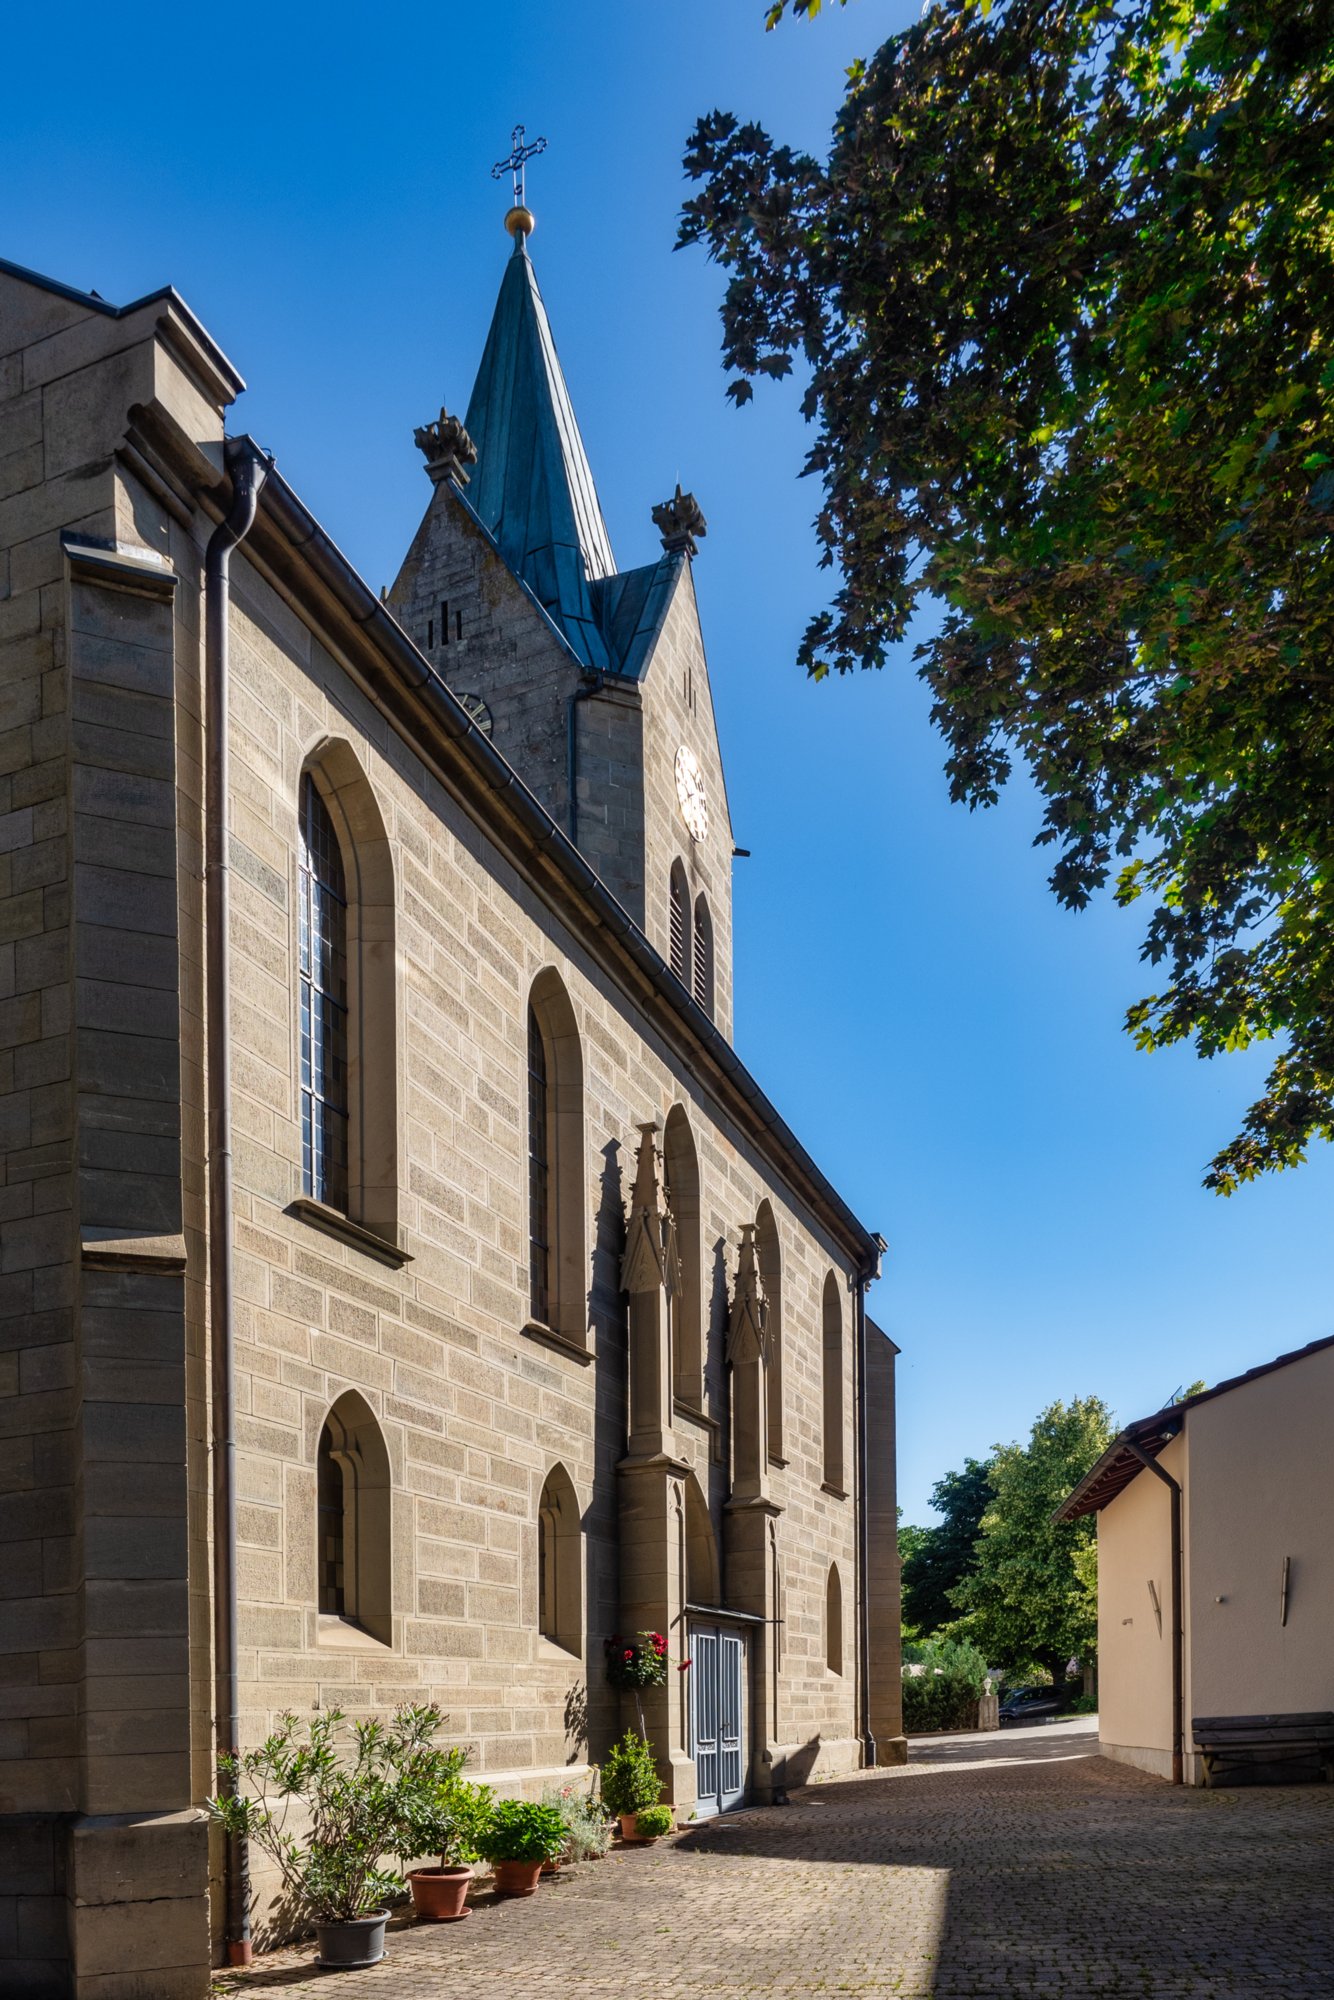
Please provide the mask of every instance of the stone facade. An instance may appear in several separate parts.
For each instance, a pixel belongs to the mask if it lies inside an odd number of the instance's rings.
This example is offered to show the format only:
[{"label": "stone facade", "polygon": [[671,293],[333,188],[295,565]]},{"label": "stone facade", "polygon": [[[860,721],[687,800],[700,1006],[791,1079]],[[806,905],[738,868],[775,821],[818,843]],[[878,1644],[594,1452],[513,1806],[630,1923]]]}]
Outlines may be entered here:
[{"label": "stone facade", "polygon": [[[660,628],[641,675],[580,700],[578,848],[568,843],[569,697],[588,680],[448,481],[438,485],[390,614],[334,550],[275,472],[232,567],[229,612],[231,1147],[235,1178],[231,1377],[211,1314],[206,986],[221,956],[206,927],[204,547],[230,500],[222,426],[240,379],[170,291],[121,311],[0,265],[0,1543],[0,1989],[18,1994],[200,1995],[224,1942],[219,1852],[199,1807],[214,1785],[219,1387],[235,1396],[241,1742],[254,1743],[283,1708],[384,1712],[408,1696],[439,1700],[481,1777],[512,1792],[587,1769],[627,1719],[602,1666],[604,1637],[650,1625],[667,1633],[674,1667],[702,1625],[739,1635],[745,1651],[743,1782],[748,1795],[857,1767],[872,1729],[884,1759],[899,1753],[891,1346],[872,1328],[860,1382],[857,1327],[876,1247],[731,1055],[729,827],[687,556],[671,555]],[[312,1197],[303,1164],[298,1016],[298,806],[307,773],[327,803],[348,872],[352,1171],[345,1214]],[[557,1266],[549,1323],[533,1323],[530,1275],[530,1005],[554,1051]],[[358,1616],[320,1611],[320,1440],[333,1421],[361,1472]],[[709,895],[715,925],[717,1029],[688,1004],[666,969],[667,877],[678,855]],[[670,1794],[685,1813],[697,1802],[690,1674],[672,1672],[648,1719]],[[464,720],[413,623],[443,598],[462,616],[468,662],[443,679],[488,701],[507,766]],[[691,742],[711,795],[709,837],[693,844],[677,816],[671,758]],[[745,1336],[746,1242],[759,1222],[760,1342]],[[283,1930],[272,1884],[256,1874],[253,1919],[260,1939]],[[864,1491],[854,1424],[862,1396],[870,1448]],[[639,903],[615,856],[641,858]]]}]

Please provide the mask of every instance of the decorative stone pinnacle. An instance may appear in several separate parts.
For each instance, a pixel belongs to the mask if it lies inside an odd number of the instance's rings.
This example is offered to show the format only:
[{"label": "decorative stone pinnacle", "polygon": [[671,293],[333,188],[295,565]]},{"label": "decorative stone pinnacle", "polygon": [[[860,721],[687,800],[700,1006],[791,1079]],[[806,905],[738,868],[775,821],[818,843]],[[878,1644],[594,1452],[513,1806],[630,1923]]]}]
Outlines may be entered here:
[{"label": "decorative stone pinnacle", "polygon": [[669,1291],[674,1288],[669,1279],[669,1268],[675,1257],[674,1243],[661,1199],[657,1153],[658,1120],[641,1122],[635,1184],[632,1193],[625,1253],[622,1262],[621,1289],[631,1294],[652,1291],[667,1282]]},{"label": "decorative stone pinnacle", "polygon": [[682,549],[691,557],[695,556],[697,542],[707,534],[707,522],[693,493],[683,493],[678,480],[673,498],[653,506],[652,518],[661,535],[663,547],[669,552]]},{"label": "decorative stone pinnacle", "polygon": [[768,1361],[768,1307],[763,1292],[757,1265],[754,1224],[746,1224],[742,1227],[735,1286],[729,1314],[727,1358],[735,1366],[755,1360]]},{"label": "decorative stone pinnacle", "polygon": [[477,450],[461,420],[449,414],[442,405],[438,419],[414,430],[414,441],[426,458],[426,470],[434,485],[447,478],[462,486],[468,483],[469,476],[466,467],[476,463]]}]

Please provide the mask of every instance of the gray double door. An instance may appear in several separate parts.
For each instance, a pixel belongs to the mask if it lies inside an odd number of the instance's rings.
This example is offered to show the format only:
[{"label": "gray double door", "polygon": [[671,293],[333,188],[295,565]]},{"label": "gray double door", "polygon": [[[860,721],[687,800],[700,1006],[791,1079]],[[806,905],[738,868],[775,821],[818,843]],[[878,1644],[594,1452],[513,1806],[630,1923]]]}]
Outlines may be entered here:
[{"label": "gray double door", "polygon": [[702,1819],[741,1803],[744,1795],[743,1691],[744,1641],[735,1630],[703,1626],[691,1629],[691,1723],[697,1794],[696,1813]]}]

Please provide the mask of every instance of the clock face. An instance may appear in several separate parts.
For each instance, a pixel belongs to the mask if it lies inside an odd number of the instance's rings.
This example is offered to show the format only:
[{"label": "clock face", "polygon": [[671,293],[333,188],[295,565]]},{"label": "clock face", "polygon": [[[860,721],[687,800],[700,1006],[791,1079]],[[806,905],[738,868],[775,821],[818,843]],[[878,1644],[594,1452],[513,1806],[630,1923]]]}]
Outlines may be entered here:
[{"label": "clock face", "polygon": [[474,692],[462,692],[457,694],[456,698],[469,717],[488,738],[493,734],[493,718],[490,710],[480,695]]},{"label": "clock face", "polygon": [[692,750],[683,745],[677,751],[675,761],[675,779],[681,815],[692,840],[701,841],[706,837],[708,829],[708,810],[703,777],[698,761]]}]

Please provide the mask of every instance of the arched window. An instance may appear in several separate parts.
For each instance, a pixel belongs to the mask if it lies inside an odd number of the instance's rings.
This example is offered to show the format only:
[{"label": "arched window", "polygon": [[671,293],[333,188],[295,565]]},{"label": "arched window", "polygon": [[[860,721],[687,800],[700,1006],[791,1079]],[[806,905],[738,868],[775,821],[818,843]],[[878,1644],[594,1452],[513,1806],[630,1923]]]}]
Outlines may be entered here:
[{"label": "arched window", "polygon": [[575,1656],[581,1655],[583,1634],[582,1588],[582,1542],[580,1516],[574,1488],[563,1466],[556,1464],[548,1474],[541,1492],[538,1514],[538,1623],[541,1636]]},{"label": "arched window", "polygon": [[529,1286],[529,1318],[540,1329],[555,1332],[582,1347],[587,1344],[588,1294],[582,1052],[572,1005],[557,972],[548,967],[532,985],[527,1021]]},{"label": "arched window", "polygon": [[756,1220],[756,1248],[759,1273],[767,1309],[767,1447],[769,1460],[780,1464],[785,1462],[783,1444],[783,1344],[781,1264],[777,1226],[771,1205],[767,1200],[761,1203]]},{"label": "arched window", "polygon": [[297,817],[298,991],[302,1192],[308,1200],[339,1211],[396,1251],[398,1244],[398,1048],[395,886],[391,850],[373,790],[351,748],[345,741],[327,740],[317,748],[300,780]]},{"label": "arched window", "polygon": [[530,1311],[534,1321],[546,1326],[550,1318],[552,1208],[550,1160],[549,1078],[544,1038],[535,1009],[530,1005],[528,1013],[528,1164]]},{"label": "arched window", "polygon": [[826,1664],[829,1671],[841,1675],[843,1671],[843,1608],[841,1582],[836,1564],[830,1564],[827,1581],[825,1612],[826,1642]]},{"label": "arched window", "polygon": [[341,850],[329,811],[309,771],[301,779],[299,834],[299,943],[301,1112],[304,1191],[312,1198],[344,1211],[348,1208],[348,1162],[349,1152],[347,890]]},{"label": "arched window", "polygon": [[671,1303],[670,1329],[674,1396],[696,1410],[703,1407],[703,1356],[702,1325],[703,1259],[699,1169],[695,1145],[685,1109],[677,1104],[669,1113],[665,1124],[663,1150],[665,1190],[675,1226],[681,1288]]},{"label": "arched window", "polygon": [[316,1472],[317,1600],[320,1615],[351,1622],[387,1645],[392,1641],[391,1473],[382,1433],[368,1405],[354,1392],[346,1392],[331,1408],[319,1435]]},{"label": "arched window", "polygon": [[823,1479],[826,1486],[841,1493],[844,1489],[844,1359],[842,1311],[839,1282],[833,1271],[827,1274],[824,1286],[822,1308],[823,1447]]},{"label": "arched window", "polygon": [[669,919],[670,941],[670,960],[672,971],[689,991],[691,974],[691,935],[689,890],[683,865],[679,859],[673,864],[670,877],[670,900]]},{"label": "arched window", "polygon": [[705,896],[701,894],[695,903],[694,932],[693,994],[698,1005],[712,1018],[714,1006],[714,954],[712,921]]}]

